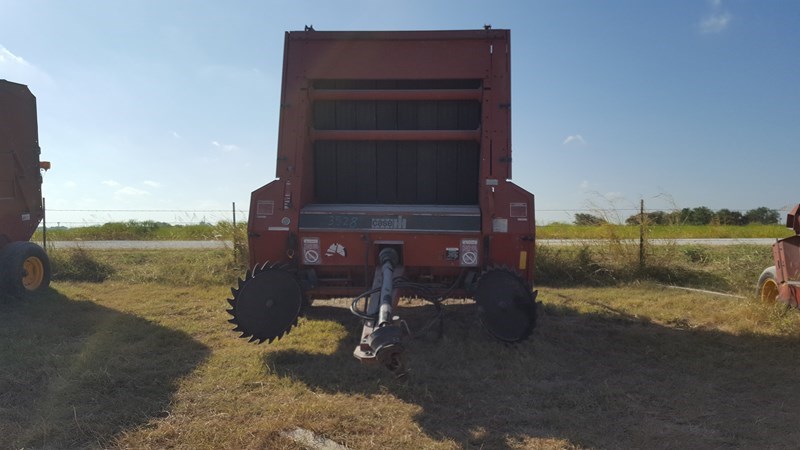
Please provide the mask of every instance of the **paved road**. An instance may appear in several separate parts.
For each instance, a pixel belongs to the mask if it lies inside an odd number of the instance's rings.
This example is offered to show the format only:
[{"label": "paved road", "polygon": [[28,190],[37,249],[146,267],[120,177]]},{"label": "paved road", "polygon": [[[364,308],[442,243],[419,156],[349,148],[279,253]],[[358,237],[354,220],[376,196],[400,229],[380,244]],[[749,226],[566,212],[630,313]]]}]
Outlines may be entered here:
[{"label": "paved road", "polygon": [[[59,248],[109,249],[217,249],[232,248],[232,241],[48,241],[48,247]],[[775,239],[767,238],[760,238],[756,239],[653,239],[648,242],[654,245],[707,245],[712,246],[735,245],[749,245],[768,246],[775,242]],[[604,243],[604,240],[590,240],[542,239],[537,242],[543,245],[563,246],[572,245],[596,245]],[[638,240],[628,240],[629,244],[638,244]]]},{"label": "paved road", "polygon": [[107,241],[48,241],[48,247],[59,248],[108,249],[215,249],[232,248],[232,241],[151,241],[109,240]]}]

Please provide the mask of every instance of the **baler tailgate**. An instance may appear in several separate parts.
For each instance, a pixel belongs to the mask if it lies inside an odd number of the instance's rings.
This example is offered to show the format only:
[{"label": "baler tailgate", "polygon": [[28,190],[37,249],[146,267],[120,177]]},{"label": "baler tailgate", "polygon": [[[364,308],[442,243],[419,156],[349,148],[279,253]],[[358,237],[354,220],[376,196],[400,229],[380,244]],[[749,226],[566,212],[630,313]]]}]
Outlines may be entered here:
[{"label": "baler tailgate", "polygon": [[[291,32],[286,34],[276,179],[252,193],[248,227],[252,276],[265,261],[284,261],[282,279],[294,275],[305,294],[313,299],[351,297],[371,299],[367,309],[351,308],[365,325],[355,355],[363,361],[377,360],[397,372],[407,328],[395,314],[399,295],[413,295],[432,302],[438,311],[445,296],[477,299],[482,324],[498,339],[513,342],[528,338],[536,321],[535,296],[531,288],[535,249],[534,195],[508,181],[511,175],[509,30],[382,32]],[[260,279],[250,276],[235,288],[232,313],[238,331],[255,336],[273,336],[264,329],[288,330],[296,316],[263,315],[280,301],[297,309],[297,295],[275,296],[267,284],[251,289]],[[253,322],[241,314],[265,316]],[[240,295],[249,308],[236,307]]]}]

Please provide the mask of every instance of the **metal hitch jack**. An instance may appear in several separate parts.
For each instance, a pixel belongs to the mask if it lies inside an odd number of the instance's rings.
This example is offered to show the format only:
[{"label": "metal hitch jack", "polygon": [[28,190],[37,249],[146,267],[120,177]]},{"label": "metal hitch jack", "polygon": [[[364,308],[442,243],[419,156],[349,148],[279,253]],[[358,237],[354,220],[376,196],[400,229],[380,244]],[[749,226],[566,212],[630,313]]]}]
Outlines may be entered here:
[{"label": "metal hitch jack", "polygon": [[403,352],[405,348],[403,342],[404,337],[408,335],[405,323],[397,316],[392,315],[399,298],[397,290],[394,286],[394,281],[402,276],[403,268],[399,264],[399,256],[396,250],[392,248],[385,248],[379,252],[379,260],[381,264],[376,270],[373,280],[373,287],[367,304],[366,313],[367,318],[362,317],[363,324],[361,341],[354,351],[354,356],[364,363],[375,363],[383,365],[398,376],[405,376],[405,366],[403,360]]}]

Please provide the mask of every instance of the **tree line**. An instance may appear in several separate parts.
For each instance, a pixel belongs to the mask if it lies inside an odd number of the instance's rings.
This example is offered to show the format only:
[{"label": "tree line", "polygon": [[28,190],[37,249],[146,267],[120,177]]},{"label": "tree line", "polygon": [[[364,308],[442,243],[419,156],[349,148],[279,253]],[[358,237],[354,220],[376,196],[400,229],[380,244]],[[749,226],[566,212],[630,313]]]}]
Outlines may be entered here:
[{"label": "tree line", "polygon": [[[749,210],[744,213],[735,210],[723,209],[714,211],[707,207],[703,206],[694,208],[684,208],[680,210],[667,212],[663,211],[644,212],[644,219],[646,224],[663,225],[734,225],[765,224],[769,225],[778,223],[780,216],[779,211],[765,207],[761,207]],[[608,223],[607,219],[596,215],[585,213],[576,213],[574,221],[575,225],[600,225]],[[639,225],[642,221],[642,214],[634,214],[626,219],[625,223],[629,225]]]}]

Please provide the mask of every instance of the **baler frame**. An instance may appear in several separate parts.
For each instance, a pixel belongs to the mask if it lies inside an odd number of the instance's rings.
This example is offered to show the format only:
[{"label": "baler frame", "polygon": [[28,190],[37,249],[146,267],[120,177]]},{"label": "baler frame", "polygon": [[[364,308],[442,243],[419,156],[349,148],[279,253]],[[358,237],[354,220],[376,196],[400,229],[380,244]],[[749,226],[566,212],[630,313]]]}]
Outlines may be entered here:
[{"label": "baler frame", "polygon": [[786,227],[794,231],[796,235],[777,240],[772,247],[773,258],[775,265],[764,270],[759,279],[757,286],[757,295],[762,302],[772,303],[777,301],[794,308],[800,308],[800,203],[787,214],[786,221]]},{"label": "baler frame", "polygon": [[[477,299],[483,322],[497,338],[513,341],[528,337],[536,320],[532,287],[535,252],[534,196],[511,182],[510,57],[510,31],[489,29],[457,31],[349,32],[302,31],[286,33],[276,171],[276,179],[252,193],[248,230],[251,269],[233,293],[231,319],[245,337],[271,341],[287,332],[309,301],[266,296],[267,283],[255,279],[268,276],[286,295],[301,290],[307,299],[360,297],[390,282],[392,295],[371,295],[365,310],[355,312],[365,321],[362,345],[355,352],[360,359],[378,353],[370,342],[385,335],[396,348],[399,335],[400,321],[379,316],[380,307],[394,310],[401,295],[421,295],[436,302],[444,295]],[[283,327],[276,327],[262,305],[291,304],[281,314]],[[402,280],[382,275],[388,261]],[[287,275],[280,280],[273,262],[277,261]],[[508,335],[501,328],[515,329]]]},{"label": "baler frame", "polygon": [[40,161],[36,100],[27,86],[0,79],[0,291],[17,295],[46,288],[50,281],[50,262],[44,249],[29,241],[44,216],[41,186],[42,182],[41,170],[50,169],[50,162]]}]

